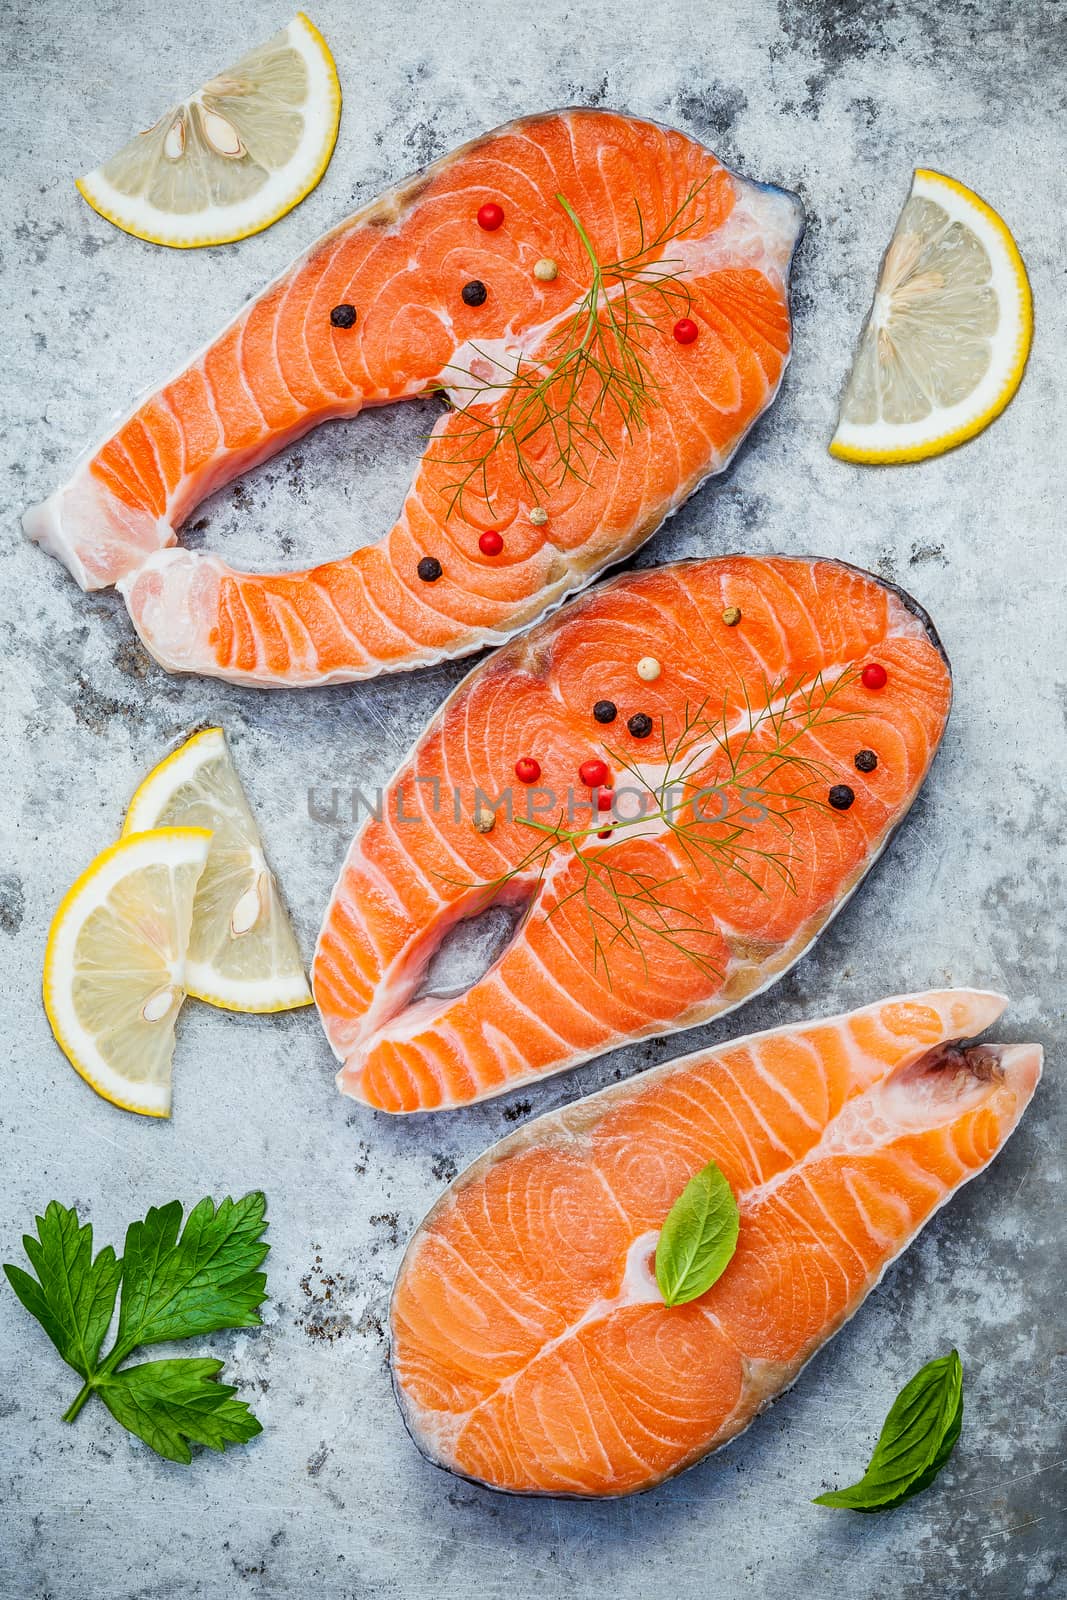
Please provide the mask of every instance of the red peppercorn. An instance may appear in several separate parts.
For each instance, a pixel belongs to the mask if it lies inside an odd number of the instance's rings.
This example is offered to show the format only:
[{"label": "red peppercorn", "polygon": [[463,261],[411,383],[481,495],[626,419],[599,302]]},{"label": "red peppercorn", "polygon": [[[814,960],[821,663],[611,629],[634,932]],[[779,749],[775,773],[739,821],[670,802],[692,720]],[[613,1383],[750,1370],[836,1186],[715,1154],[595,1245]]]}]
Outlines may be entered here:
[{"label": "red peppercorn", "polygon": [[598,758],[592,758],[582,763],[579,769],[579,776],[582,783],[592,788],[596,788],[606,783],[609,775],[609,770],[606,763]]},{"label": "red peppercorn", "polygon": [[886,685],[888,677],[887,671],[880,663],[872,662],[864,667],[861,674],[861,682],[865,688],[876,691],[882,689]]},{"label": "red peppercorn", "polygon": [[601,789],[598,795],[597,806],[599,811],[606,811],[612,809],[613,803],[613,796],[610,790],[605,789]]},{"label": "red peppercorn", "polygon": [[696,341],[699,335],[699,328],[696,322],[689,318],[681,318],[675,323],[673,331],[676,341],[686,346]]},{"label": "red peppercorn", "polygon": [[514,768],[515,773],[520,782],[527,784],[536,783],[541,774],[541,768],[536,759],[529,757],[523,757],[516,761]]},{"label": "red peppercorn", "polygon": [[481,534],[479,541],[479,550],[488,557],[495,557],[502,552],[504,545],[503,539],[498,531],[488,530]]},{"label": "red peppercorn", "polygon": [[501,206],[494,202],[489,202],[482,205],[477,214],[478,225],[485,231],[495,231],[503,224],[505,215]]},{"label": "red peppercorn", "polygon": [[613,831],[610,827],[599,831],[597,837],[601,839],[611,839]]}]

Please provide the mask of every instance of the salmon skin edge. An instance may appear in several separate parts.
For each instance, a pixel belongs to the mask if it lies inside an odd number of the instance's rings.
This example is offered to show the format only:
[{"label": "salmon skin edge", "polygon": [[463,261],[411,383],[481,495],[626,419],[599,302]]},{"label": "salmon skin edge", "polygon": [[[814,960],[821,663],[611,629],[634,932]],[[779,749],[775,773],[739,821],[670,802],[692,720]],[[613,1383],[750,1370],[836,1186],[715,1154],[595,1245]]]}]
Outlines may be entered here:
[{"label": "salmon skin edge", "polygon": [[[842,1329],[855,1318],[890,1270],[937,1215],[968,1184],[985,1173],[1003,1151],[1029,1106],[1028,1100],[1010,1131],[985,1162],[948,1191],[910,1237],[889,1257],[853,1309],[822,1339],[788,1382],[768,1397],[741,1428],[700,1456],[637,1488],[601,1493],[514,1488],[493,1484],[435,1458],[422,1443],[408,1414],[407,1403],[399,1385],[394,1361],[393,1300],[411,1251],[425,1227],[454,1193],[477,1181],[495,1164],[493,1158],[536,1144],[535,1128],[578,1107],[625,1098],[627,1090],[651,1083],[715,1053],[790,1033],[806,1026],[829,1026],[877,1006],[925,999],[931,992],[956,992],[923,990],[891,997],[827,1017],[817,1017],[735,1037],[666,1061],[534,1118],[497,1141],[450,1182],[411,1231],[390,1289],[389,1364],[391,1388],[407,1434],[422,1458],[433,1468],[487,1491],[516,1498],[595,1502],[625,1500],[651,1493],[725,1450],[743,1435],[791,1389]],[[967,1046],[977,1042],[988,1029],[973,1036],[943,1039],[941,1044]],[[1010,1003],[1009,997],[996,990],[962,990],[969,993]],[[1043,1048],[1037,1045],[1038,1057],[1035,1094],[1043,1072]]]}]

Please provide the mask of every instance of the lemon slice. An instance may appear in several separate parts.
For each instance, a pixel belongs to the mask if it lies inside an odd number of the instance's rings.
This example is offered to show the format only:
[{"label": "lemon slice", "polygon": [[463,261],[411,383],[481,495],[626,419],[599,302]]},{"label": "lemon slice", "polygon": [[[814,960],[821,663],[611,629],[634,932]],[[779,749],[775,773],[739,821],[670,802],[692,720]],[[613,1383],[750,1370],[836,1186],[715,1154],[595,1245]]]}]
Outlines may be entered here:
[{"label": "lemon slice", "polygon": [[124,835],[163,826],[200,827],[212,830],[211,852],[197,890],[186,964],[185,990],[192,996],[224,1009],[255,1013],[276,1012],[312,1003],[297,942],[263,852],[261,839],[220,728],[209,728],[194,735],[150,773],[133,796],[123,830]]},{"label": "lemon slice", "polygon": [[121,1108],[159,1117],[169,1116],[176,1016],[185,997],[184,968],[196,887],[209,856],[211,833],[202,829],[163,829],[125,836],[98,857],[67,893],[52,922],[46,949],[43,979],[44,1004],[55,1038],[78,1073],[101,1095]]},{"label": "lemon slice", "polygon": [[341,94],[333,57],[320,33],[302,12],[288,26],[165,113],[153,127],[135,137],[103,165],[79,180],[76,187],[94,210],[126,232],[153,243],[182,248],[229,243],[264,229],[298,204],[319,182],[331,158],[340,119]]},{"label": "lemon slice", "polygon": [[978,434],[1002,411],[1019,388],[1032,339],[1032,300],[1025,266],[1006,224],[979,196],[952,179],[929,169],[918,169],[883,262],[874,301],[860,337],[830,452],[842,460],[872,464],[914,461],[943,453]]}]

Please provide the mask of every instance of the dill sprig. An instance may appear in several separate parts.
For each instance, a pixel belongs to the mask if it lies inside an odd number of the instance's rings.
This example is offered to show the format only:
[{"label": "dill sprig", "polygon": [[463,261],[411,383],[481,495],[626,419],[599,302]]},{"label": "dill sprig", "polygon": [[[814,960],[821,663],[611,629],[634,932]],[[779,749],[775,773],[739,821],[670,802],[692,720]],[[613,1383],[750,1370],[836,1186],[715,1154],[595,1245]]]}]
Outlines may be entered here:
[{"label": "dill sprig", "polygon": [[[490,462],[509,457],[533,494],[539,495],[570,477],[586,483],[592,456],[615,457],[607,431],[618,421],[629,438],[645,425],[648,412],[660,405],[659,386],[649,363],[647,335],[660,327],[660,319],[684,317],[691,307],[691,294],[682,276],[684,263],[658,253],[693,230],[703,220],[698,213],[683,221],[709,179],[694,184],[673,214],[652,237],[648,237],[639,202],[634,199],[638,230],[637,249],[624,258],[602,264],[581,220],[564,194],[555,196],[575,230],[590,267],[590,283],[579,304],[539,358],[518,355],[510,367],[493,359],[494,380],[479,381],[467,369],[456,368],[467,382],[446,386],[454,393],[470,395],[461,408],[466,426],[444,434],[459,453],[436,460],[459,469],[457,478],[445,487],[450,497],[448,516],[462,507],[464,496],[474,488],[491,509]],[[493,360],[473,345],[474,355]]]},{"label": "dill sprig", "polygon": [[[736,875],[761,894],[769,892],[757,874],[768,869],[789,893],[797,893],[791,844],[796,813],[811,808],[830,809],[814,790],[834,776],[829,765],[798,750],[797,745],[811,729],[828,727],[858,715],[835,707],[838,696],[859,677],[859,669],[847,668],[829,682],[820,671],[813,680],[763,677],[761,703],[755,704],[742,679],[740,725],[733,727],[728,694],[714,709],[709,696],[695,708],[686,703],[679,734],[671,741],[661,732],[662,769],[652,782],[638,762],[605,745],[605,751],[645,798],[640,816],[594,820],[582,827],[567,826],[563,814],[554,823],[517,815],[512,820],[537,836],[530,849],[507,872],[483,883],[462,885],[483,891],[489,899],[509,881],[530,878],[534,889],[563,856],[579,867],[576,883],[543,913],[548,920],[576,901],[585,915],[592,938],[594,974],[602,969],[611,988],[611,952],[621,946],[637,954],[647,974],[650,956],[658,949],[673,949],[714,982],[725,977],[712,954],[719,938],[716,928],[677,900],[677,886],[712,869],[722,880]],[[673,840],[683,861],[676,873],[659,877],[619,848],[639,839]],[[760,830],[766,823],[782,840],[781,848],[769,848]],[[710,797],[717,801],[713,815],[706,806]],[[609,825],[610,840],[596,837]]]}]

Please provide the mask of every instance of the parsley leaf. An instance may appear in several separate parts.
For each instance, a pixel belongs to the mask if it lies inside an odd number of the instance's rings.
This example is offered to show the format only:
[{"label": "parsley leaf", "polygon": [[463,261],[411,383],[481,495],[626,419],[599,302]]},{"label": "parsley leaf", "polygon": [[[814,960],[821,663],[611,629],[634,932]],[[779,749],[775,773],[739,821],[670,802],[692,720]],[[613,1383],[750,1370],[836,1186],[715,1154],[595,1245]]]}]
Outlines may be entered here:
[{"label": "parsley leaf", "polygon": [[52,1200],[43,1217],[36,1217],[38,1236],[23,1235],[23,1247],[37,1275],[36,1279],[14,1264],[6,1264],[3,1271],[23,1306],[38,1320],[65,1361],[86,1379],[94,1368],[112,1315],[122,1267],[110,1245],[92,1259],[92,1225],[79,1226],[77,1213]]},{"label": "parsley leaf", "polygon": [[236,1203],[227,1197],[216,1209],[210,1197],[203,1199],[191,1212],[179,1239],[182,1211],[180,1201],[150,1210],[144,1220],[129,1225],[124,1246],[122,1292],[116,1345],[124,1354],[141,1345],[261,1324],[256,1309],[265,1296],[266,1275],[256,1271],[270,1248],[260,1237],[264,1229],[266,1201],[262,1193],[251,1193]]},{"label": "parsley leaf", "polygon": [[214,1380],[224,1364],[219,1360],[190,1358],[147,1362],[124,1368],[101,1382],[97,1391],[117,1421],[167,1459],[187,1465],[192,1460],[187,1440],[221,1451],[227,1443],[245,1442],[263,1430],[246,1403],[232,1399],[237,1390]]},{"label": "parsley leaf", "polygon": [[[180,1358],[120,1366],[137,1347],[261,1323],[257,1309],[266,1294],[266,1276],[258,1270],[267,1253],[265,1195],[255,1192],[238,1201],[202,1199],[181,1226],[183,1209],[179,1201],[149,1211],[144,1220],[130,1224],[121,1261],[109,1245],[93,1259],[91,1224],[81,1225],[76,1211],[53,1201],[37,1221],[37,1235],[22,1240],[36,1278],[12,1263],[3,1269],[21,1303],[39,1322],[65,1361],[86,1381],[63,1418],[71,1423],[95,1391],[118,1421],[167,1459],[187,1464],[191,1459],[189,1442],[220,1450],[227,1444],[247,1441],[262,1429],[246,1405],[232,1398],[236,1390],[215,1381],[223,1363],[209,1358]],[[102,1360],[100,1354],[122,1283],[115,1343]]]}]

